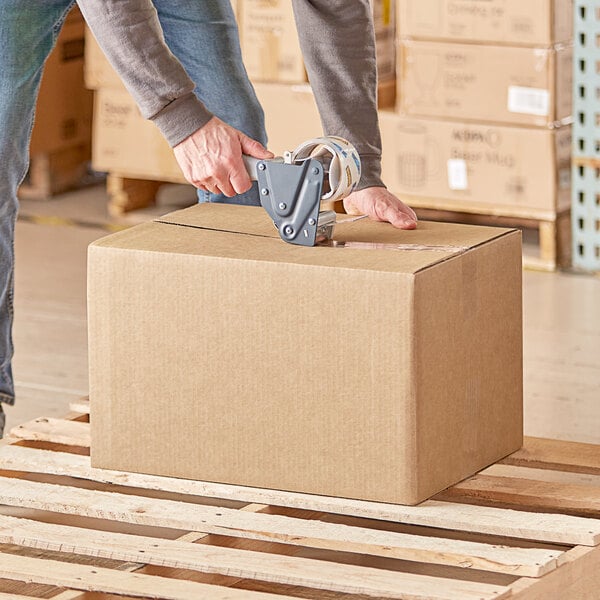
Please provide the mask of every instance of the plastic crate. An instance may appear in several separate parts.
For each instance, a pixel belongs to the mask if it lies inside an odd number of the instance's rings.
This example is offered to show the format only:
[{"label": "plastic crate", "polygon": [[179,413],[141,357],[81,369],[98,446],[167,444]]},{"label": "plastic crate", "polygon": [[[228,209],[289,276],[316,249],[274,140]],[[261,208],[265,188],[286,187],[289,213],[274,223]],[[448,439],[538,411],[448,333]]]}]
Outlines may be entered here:
[{"label": "plastic crate", "polygon": [[575,0],[574,23],[574,115],[573,138],[572,215],[573,247],[573,263],[575,267],[591,271],[600,271],[600,0]]}]

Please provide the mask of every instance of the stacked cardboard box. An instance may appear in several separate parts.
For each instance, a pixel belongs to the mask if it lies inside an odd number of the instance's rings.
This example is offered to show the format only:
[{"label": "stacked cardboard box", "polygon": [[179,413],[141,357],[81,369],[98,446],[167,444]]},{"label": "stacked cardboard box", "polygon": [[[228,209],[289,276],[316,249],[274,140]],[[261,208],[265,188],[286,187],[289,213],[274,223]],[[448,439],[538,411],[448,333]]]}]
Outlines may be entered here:
[{"label": "stacked cardboard box", "polygon": [[[322,134],[321,124],[314,96],[308,83],[301,52],[291,3],[286,0],[242,0],[232,2],[238,21],[245,64],[265,112],[270,149],[278,155],[293,148],[308,137],[315,137]],[[85,78],[87,87],[95,91],[94,122],[92,164],[95,169],[137,178],[184,182],[183,176],[170,148],[154,125],[144,119],[88,29],[86,37]],[[395,0],[372,0],[378,52],[379,90],[380,106],[394,107],[396,93],[395,70]]]},{"label": "stacked cardboard box", "polygon": [[[239,0],[238,11],[244,61],[250,77],[255,82],[302,84],[308,81],[293,13],[292,3],[287,0]],[[395,38],[395,0],[371,0],[375,28],[380,107],[392,107],[395,99],[395,57],[396,53]]]},{"label": "stacked cardboard box", "polygon": [[570,0],[490,0],[482,4],[464,0],[399,0],[398,89],[396,114],[383,114],[381,118],[384,147],[384,176],[390,188],[414,206],[530,218],[550,219],[569,206],[569,183],[571,96],[571,23],[572,9]]},{"label": "stacked cardboard box", "polygon": [[38,108],[36,112],[35,125],[32,132],[31,147],[31,154],[56,152],[75,145],[91,143],[92,96],[85,88],[83,79],[84,71],[84,22],[81,14],[77,8],[70,13],[63,27],[55,48],[46,63],[38,99]]},{"label": "stacked cardboard box", "polygon": [[40,89],[30,147],[30,168],[26,179],[20,189],[19,194],[21,198],[43,199],[79,184],[87,171],[91,152],[92,114],[92,94],[84,87],[84,22],[79,9],[75,8],[69,13],[53,51],[46,62]]}]

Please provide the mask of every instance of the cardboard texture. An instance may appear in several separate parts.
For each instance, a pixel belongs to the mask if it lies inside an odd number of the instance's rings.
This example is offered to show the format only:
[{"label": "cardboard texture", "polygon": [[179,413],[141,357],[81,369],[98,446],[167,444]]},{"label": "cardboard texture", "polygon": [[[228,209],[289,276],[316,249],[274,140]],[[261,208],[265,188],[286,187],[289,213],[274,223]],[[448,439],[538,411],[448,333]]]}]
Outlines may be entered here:
[{"label": "cardboard texture", "polygon": [[171,148],[155,125],[142,117],[134,100],[125,89],[98,89],[95,94],[93,141],[92,150],[92,165],[95,170],[116,173],[133,177],[162,180],[183,183],[185,180]]},{"label": "cardboard texture", "polygon": [[243,58],[248,74],[253,81],[267,81],[293,83],[301,83],[307,81],[305,69],[293,12],[292,3],[287,0],[245,0],[239,7]]},{"label": "cardboard texture", "polygon": [[570,118],[572,113],[572,47],[562,47],[558,49],[493,46],[403,40],[399,47],[398,94],[400,113],[415,116],[461,119],[520,125],[549,127]]},{"label": "cardboard texture", "polygon": [[337,224],[335,238],[346,246],[305,248],[282,243],[263,209],[222,205],[198,205],[94,242],[89,249],[88,281],[92,465],[96,467],[395,503],[415,504],[521,447],[522,437],[521,233],[513,230],[422,222],[416,231],[408,232],[365,219]]},{"label": "cardboard texture", "polygon": [[452,210],[461,210],[535,218],[553,218],[556,213],[570,207],[570,176],[571,126],[553,130],[500,126],[457,121],[409,118],[390,113],[381,112],[380,117],[383,148],[382,162],[383,178],[389,188],[413,205]]},{"label": "cardboard texture", "polygon": [[396,4],[395,0],[371,0],[371,5],[375,30],[377,65],[378,78],[380,82],[389,81],[395,79],[396,73]]},{"label": "cardboard texture", "polygon": [[40,89],[30,147],[31,154],[50,153],[82,144],[91,144],[92,116],[92,94],[84,87],[84,26],[80,11],[76,10],[70,13],[58,38],[56,46],[47,60]]},{"label": "cardboard texture", "polygon": [[401,36],[414,38],[511,44],[520,45],[547,46],[572,39],[573,33],[573,4],[571,0],[487,0],[483,2],[475,2],[471,0],[398,0],[398,20]]},{"label": "cardboard texture", "polygon": [[[238,9],[241,32],[243,60],[251,80],[258,82],[273,82],[297,84],[308,81],[297,31],[292,5],[288,0],[244,0]],[[388,81],[395,78],[396,49],[395,0],[371,0],[375,31],[378,76],[381,81]]]},{"label": "cardboard texture", "polygon": [[119,76],[108,61],[90,29],[86,27],[85,32],[85,83],[86,87],[92,90],[103,88],[126,90]]},{"label": "cardboard texture", "polygon": [[[85,84],[87,88],[94,90],[101,88],[125,89],[121,79],[109,63],[97,42],[90,29],[86,27],[85,30],[86,48],[85,53]],[[240,13],[237,0],[231,0],[232,8],[238,22],[238,27],[241,37],[241,27],[239,27]]]}]

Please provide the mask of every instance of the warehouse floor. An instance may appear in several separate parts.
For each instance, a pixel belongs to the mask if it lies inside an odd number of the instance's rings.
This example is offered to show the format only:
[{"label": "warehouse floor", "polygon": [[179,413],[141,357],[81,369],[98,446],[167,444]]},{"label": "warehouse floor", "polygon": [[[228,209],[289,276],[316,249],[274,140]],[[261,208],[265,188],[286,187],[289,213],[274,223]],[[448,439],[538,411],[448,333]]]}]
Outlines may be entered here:
[{"label": "warehouse floor", "polygon": [[[67,194],[46,202],[23,201],[17,229],[17,257],[14,372],[18,397],[17,406],[7,409],[9,427],[39,416],[60,416],[68,412],[68,402],[87,394],[86,307],[86,245],[107,233],[106,199],[102,185]],[[526,271],[524,275],[525,425],[527,435],[600,443],[600,312],[600,277]],[[171,186],[160,193],[158,206],[123,219],[122,223],[132,223],[194,202],[193,189],[180,186]]]}]

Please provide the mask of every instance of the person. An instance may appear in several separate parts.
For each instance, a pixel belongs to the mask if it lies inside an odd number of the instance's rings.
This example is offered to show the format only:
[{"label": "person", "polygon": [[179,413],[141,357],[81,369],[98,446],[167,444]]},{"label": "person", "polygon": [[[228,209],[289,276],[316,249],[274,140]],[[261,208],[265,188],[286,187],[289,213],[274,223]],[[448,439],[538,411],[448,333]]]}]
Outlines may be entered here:
[{"label": "person", "polygon": [[[229,0],[78,0],[79,7],[96,39],[136,101],[143,116],[153,121],[173,148],[185,178],[197,187],[200,201],[259,205],[256,185],[251,182],[242,162],[242,152],[261,159],[273,156],[267,149],[264,115],[243,65],[236,22]],[[404,229],[416,228],[416,214],[386,189],[381,179],[381,145],[376,103],[377,82],[374,32],[369,0],[292,0],[301,46],[325,134],[343,136],[355,145],[362,159],[362,178],[356,190],[343,201],[348,213],[366,215]],[[75,0],[3,0],[0,15],[0,186],[0,437],[4,423],[2,403],[13,404],[15,396],[11,365],[13,349],[12,338],[14,253],[14,232],[18,206],[16,192],[28,169],[28,148],[43,65]],[[319,132],[306,132],[310,138]]]}]

